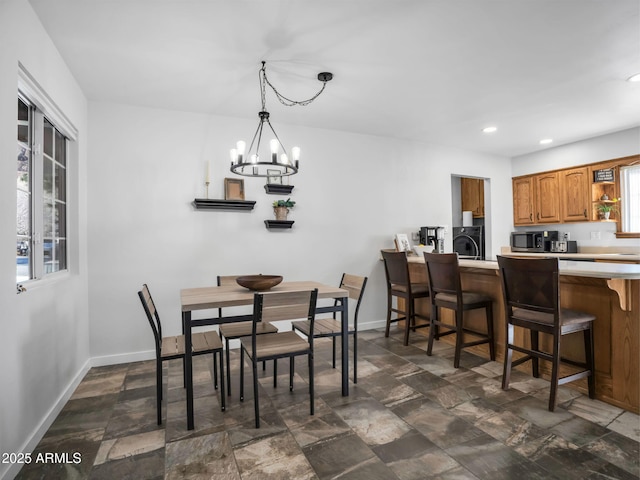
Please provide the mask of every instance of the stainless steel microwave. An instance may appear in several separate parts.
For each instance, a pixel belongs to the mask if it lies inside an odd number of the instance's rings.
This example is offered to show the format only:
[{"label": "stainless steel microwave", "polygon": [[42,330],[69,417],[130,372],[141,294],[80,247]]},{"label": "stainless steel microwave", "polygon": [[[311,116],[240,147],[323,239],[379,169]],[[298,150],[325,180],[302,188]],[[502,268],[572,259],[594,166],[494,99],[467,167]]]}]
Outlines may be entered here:
[{"label": "stainless steel microwave", "polygon": [[523,232],[512,232],[510,244],[512,252],[547,252],[551,251],[551,242],[559,240],[559,231],[525,231]]},{"label": "stainless steel microwave", "polygon": [[544,252],[544,247],[543,232],[512,232],[510,244],[512,252]]}]

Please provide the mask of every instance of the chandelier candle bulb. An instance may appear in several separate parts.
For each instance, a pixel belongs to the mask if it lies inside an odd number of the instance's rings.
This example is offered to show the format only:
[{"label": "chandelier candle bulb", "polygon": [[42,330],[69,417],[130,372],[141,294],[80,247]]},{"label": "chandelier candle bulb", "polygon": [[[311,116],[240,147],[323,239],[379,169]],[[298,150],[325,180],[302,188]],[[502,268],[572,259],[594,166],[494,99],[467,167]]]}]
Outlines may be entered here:
[{"label": "chandelier candle bulb", "polygon": [[280,157],[282,165],[283,164],[288,164],[288,158],[286,154],[284,152]]},{"label": "chandelier candle bulb", "polygon": [[233,166],[237,161],[238,157],[238,154],[236,149],[231,149],[230,152],[231,165]]},{"label": "chandelier candle bulb", "polygon": [[238,141],[236,146],[237,152],[237,163],[242,163],[245,151],[246,145],[244,141]]},{"label": "chandelier candle bulb", "polygon": [[297,170],[299,168],[300,148],[296,146],[295,145],[292,149],[292,159]]},{"label": "chandelier candle bulb", "polygon": [[278,155],[279,143],[277,139],[272,139],[270,142],[270,147],[271,153],[272,163],[277,164],[278,162]]}]

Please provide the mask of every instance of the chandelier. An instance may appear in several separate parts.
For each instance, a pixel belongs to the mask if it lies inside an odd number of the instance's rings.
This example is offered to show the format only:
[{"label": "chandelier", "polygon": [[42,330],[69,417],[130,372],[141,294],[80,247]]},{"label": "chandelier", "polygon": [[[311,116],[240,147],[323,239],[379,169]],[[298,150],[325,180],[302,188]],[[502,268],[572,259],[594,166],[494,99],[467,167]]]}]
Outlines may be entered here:
[{"label": "chandelier", "polygon": [[[239,175],[251,177],[281,177],[295,174],[299,171],[300,147],[291,147],[291,158],[289,157],[285,148],[270,122],[270,115],[266,108],[266,85],[271,88],[280,102],[287,106],[306,106],[315,100],[324,90],[327,82],[333,78],[333,74],[328,72],[320,72],[317,77],[322,83],[321,89],[312,97],[306,100],[294,101],[284,96],[270,83],[266,73],[266,62],[262,61],[262,66],[259,72],[259,80],[261,95],[261,109],[258,113],[259,123],[248,150],[244,141],[238,141],[236,147],[230,151],[231,161],[231,172]],[[270,154],[260,156],[260,146],[266,124],[269,128],[274,138],[269,141]],[[268,130],[265,130],[264,134],[268,134]]]}]

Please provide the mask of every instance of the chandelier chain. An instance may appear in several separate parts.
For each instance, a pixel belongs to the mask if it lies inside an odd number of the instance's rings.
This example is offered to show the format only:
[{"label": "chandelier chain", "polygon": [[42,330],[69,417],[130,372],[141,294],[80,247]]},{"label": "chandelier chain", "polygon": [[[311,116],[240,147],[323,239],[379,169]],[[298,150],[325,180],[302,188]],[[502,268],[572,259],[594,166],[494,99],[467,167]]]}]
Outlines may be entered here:
[{"label": "chandelier chain", "polygon": [[306,106],[313,102],[325,89],[327,81],[323,81],[322,87],[315,95],[308,99],[299,101],[293,100],[281,94],[270,82],[267,77],[266,72],[265,62],[262,62],[262,67],[260,71],[261,81],[262,89],[261,87],[263,110],[266,101],[265,94],[265,82],[272,89],[281,104],[288,106]]}]

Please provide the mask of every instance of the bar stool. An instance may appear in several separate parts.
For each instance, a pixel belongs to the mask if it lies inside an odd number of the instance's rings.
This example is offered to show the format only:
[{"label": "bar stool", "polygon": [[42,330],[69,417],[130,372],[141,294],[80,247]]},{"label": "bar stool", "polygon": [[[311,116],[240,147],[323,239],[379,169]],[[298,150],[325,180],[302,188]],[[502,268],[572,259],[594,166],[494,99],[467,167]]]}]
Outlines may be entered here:
[{"label": "bar stool", "polygon": [[[429,296],[429,292],[427,284],[423,283],[411,283],[409,275],[409,271],[406,252],[399,252],[382,250],[381,253],[384,260],[387,285],[387,290],[388,306],[385,337],[389,337],[390,324],[394,322],[405,320],[404,345],[408,346],[409,332],[410,328],[414,331],[418,328],[429,327],[430,323],[422,325],[416,325],[415,321],[417,317],[429,320],[428,318],[415,312],[415,300],[419,298],[424,298]],[[405,302],[405,308],[401,310],[397,303],[397,308],[393,308],[393,297],[402,298]],[[391,319],[392,312],[398,314],[397,318]]]},{"label": "bar stool", "polygon": [[[430,328],[427,355],[431,356],[434,337],[444,336],[456,333],[454,364],[455,369],[459,367],[462,348],[488,343],[491,360],[495,360],[495,352],[493,326],[492,298],[484,294],[465,290],[462,289],[459,268],[458,253],[442,254],[423,252],[429,284],[431,303],[431,322],[432,328]],[[464,312],[469,310],[485,308],[487,332],[480,332],[464,326]],[[455,324],[443,322],[439,317],[438,307],[454,310],[455,314]],[[464,342],[467,333],[481,339]],[[444,333],[439,332],[439,326],[449,330]]]},{"label": "bar stool", "polygon": [[[552,364],[549,406],[549,411],[554,411],[558,386],[587,376],[589,397],[593,399],[595,395],[593,326],[594,316],[588,313],[562,308],[560,304],[559,275],[559,263],[557,258],[517,258],[497,256],[504,300],[506,323],[506,347],[502,387],[506,391],[509,386],[511,369],[529,360],[532,360],[532,372],[534,377],[539,378],[539,359],[547,360]],[[560,357],[561,336],[583,331],[585,354],[585,363]],[[514,345],[514,325],[530,330],[530,348]],[[552,336],[552,352],[548,353],[539,347],[539,332]],[[582,368],[577,372],[559,378],[560,362]],[[512,357],[513,351],[522,352],[525,356],[514,361]]]}]

